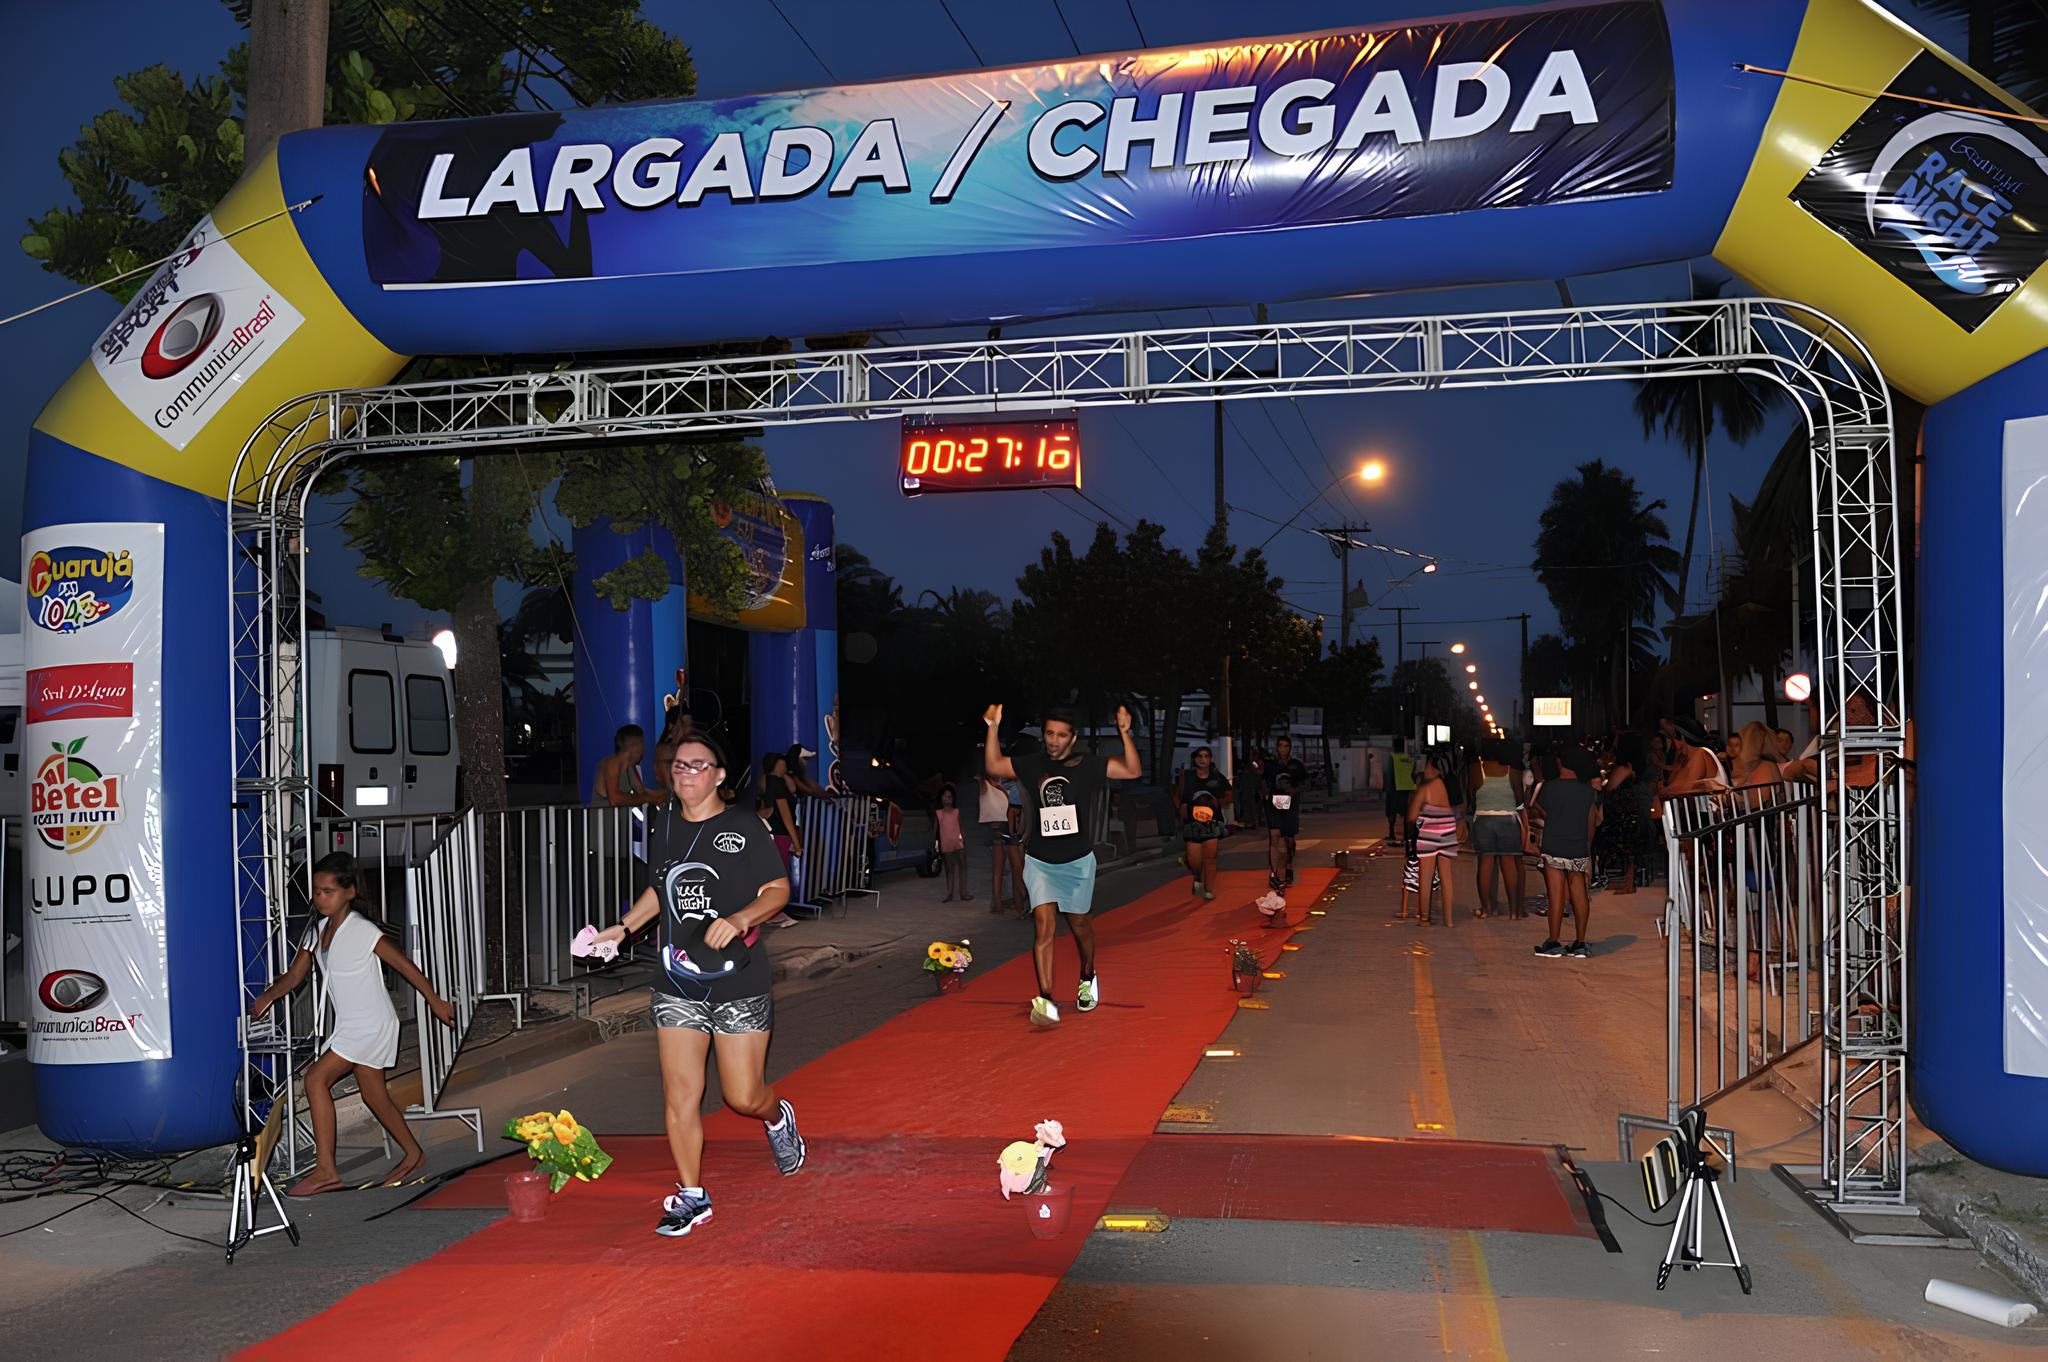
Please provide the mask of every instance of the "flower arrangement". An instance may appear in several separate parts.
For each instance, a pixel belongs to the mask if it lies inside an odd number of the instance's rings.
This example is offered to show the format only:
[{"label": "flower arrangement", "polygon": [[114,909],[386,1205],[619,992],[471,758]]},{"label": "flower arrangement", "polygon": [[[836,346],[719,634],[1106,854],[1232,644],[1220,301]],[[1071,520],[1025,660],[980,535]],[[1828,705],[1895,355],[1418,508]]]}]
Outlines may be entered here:
[{"label": "flower arrangement", "polygon": [[1240,939],[1232,939],[1226,944],[1231,953],[1232,986],[1247,994],[1256,988],[1262,976],[1264,965],[1259,952],[1247,941]]},{"label": "flower arrangement", "polygon": [[1255,900],[1255,905],[1265,920],[1264,925],[1269,927],[1277,925],[1279,917],[1286,907],[1286,901],[1279,892],[1270,890]]},{"label": "flower arrangement", "polygon": [[1004,1199],[1008,1200],[1013,1193],[1033,1195],[1046,1191],[1051,1155],[1066,1143],[1061,1121],[1047,1120],[1036,1124],[1033,1142],[1016,1141],[1005,1147],[999,1156],[999,1184]]},{"label": "flower arrangement", "polygon": [[507,1122],[502,1137],[524,1142],[537,1168],[550,1174],[550,1192],[557,1192],[571,1179],[588,1182],[601,1175],[614,1161],[599,1147],[588,1128],[579,1124],[567,1109],[552,1113],[542,1111]]},{"label": "flower arrangement", "polygon": [[922,963],[922,968],[933,976],[935,984],[941,992],[951,991],[959,987],[972,960],[968,937],[957,943],[934,941],[929,944],[926,958]]}]

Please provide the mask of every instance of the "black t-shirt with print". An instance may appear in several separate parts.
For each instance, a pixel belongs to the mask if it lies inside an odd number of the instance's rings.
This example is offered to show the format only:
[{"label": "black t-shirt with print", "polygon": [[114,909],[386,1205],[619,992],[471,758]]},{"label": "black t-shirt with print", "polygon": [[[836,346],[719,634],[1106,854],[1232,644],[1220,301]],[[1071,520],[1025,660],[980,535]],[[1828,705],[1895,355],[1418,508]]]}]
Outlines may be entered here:
[{"label": "black t-shirt with print", "polygon": [[1087,814],[1107,784],[1110,755],[1073,752],[1065,762],[1054,762],[1041,752],[1013,757],[1013,764],[1025,797],[1024,820],[1026,855],[1051,865],[1074,862],[1092,853],[1093,842]]},{"label": "black t-shirt with print", "polygon": [[[1192,766],[1183,771],[1180,798],[1182,805],[1190,810],[1203,803],[1219,816],[1223,813],[1223,796],[1231,787],[1218,768],[1212,765],[1206,778],[1198,776]],[[1203,795],[1210,796],[1206,801],[1202,800]]]},{"label": "black t-shirt with print", "polygon": [[1283,763],[1276,759],[1267,769],[1268,797],[1269,803],[1275,795],[1289,800],[1288,812],[1299,812],[1298,799],[1307,787],[1307,772],[1303,762],[1291,758]]},{"label": "black t-shirt with print", "polygon": [[762,820],[749,811],[731,807],[702,822],[692,822],[674,808],[653,815],[643,889],[653,888],[661,905],[660,949],[663,969],[652,986],[661,991],[686,1000],[721,1003],[759,996],[770,992],[771,976],[766,950],[738,938],[721,951],[711,950],[704,935],[713,919],[738,913],[754,901],[763,886],[787,876],[786,868]]}]

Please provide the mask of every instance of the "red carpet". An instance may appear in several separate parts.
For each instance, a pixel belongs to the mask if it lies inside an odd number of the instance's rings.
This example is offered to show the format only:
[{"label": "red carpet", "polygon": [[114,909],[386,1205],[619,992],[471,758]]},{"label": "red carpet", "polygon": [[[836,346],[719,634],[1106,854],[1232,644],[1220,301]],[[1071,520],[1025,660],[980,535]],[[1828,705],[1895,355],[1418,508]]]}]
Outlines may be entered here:
[{"label": "red carpet", "polygon": [[[1234,1015],[1225,940],[1242,935],[1272,959],[1286,933],[1261,930],[1251,900],[1265,888],[1263,872],[1222,873],[1217,903],[1195,907],[1181,879],[1102,919],[1098,966],[1105,1002],[1089,1016],[1064,1008],[1061,1027],[1034,1032],[1024,1014],[1033,986],[1028,957],[973,977],[961,994],[929,1001],[796,1071],[777,1086],[798,1108],[811,1152],[805,1172],[786,1181],[775,1174],[759,1124],[721,1112],[706,1120],[705,1180],[716,1201],[716,1218],[684,1241],[661,1240],[650,1229],[674,1176],[660,1139],[613,1138],[606,1146],[619,1161],[599,1183],[565,1189],[539,1225],[501,1221],[242,1354],[250,1358],[323,1356],[571,1358],[674,1354],[687,1347],[713,1359],[1002,1358],[1072,1262],[1092,1225],[1210,1042]],[[1075,1188],[1071,1229],[1056,1241],[1032,1239],[1020,1205],[1000,1199],[995,1156],[1044,1118],[1061,1119],[1071,1144],[1054,1161],[1054,1184]],[[1295,921],[1335,875],[1306,869],[1288,897]],[[1056,996],[1072,998],[1076,957],[1062,938]],[[468,1175],[475,1189],[502,1184],[503,1164]]]},{"label": "red carpet", "polygon": [[1525,1232],[1596,1237],[1576,1191],[1552,1148],[1447,1140],[1398,1140],[1334,1137],[1217,1135],[1161,1135],[1147,1142],[1113,1194],[1116,1208],[1157,1210],[1169,1217],[1244,1219]]}]

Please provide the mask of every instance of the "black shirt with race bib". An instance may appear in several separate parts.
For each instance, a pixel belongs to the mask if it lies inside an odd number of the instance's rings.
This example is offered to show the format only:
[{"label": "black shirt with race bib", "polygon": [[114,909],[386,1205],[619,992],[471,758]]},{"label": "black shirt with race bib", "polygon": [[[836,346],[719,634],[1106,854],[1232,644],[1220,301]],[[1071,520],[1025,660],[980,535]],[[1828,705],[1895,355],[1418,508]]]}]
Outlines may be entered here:
[{"label": "black shirt with race bib", "polygon": [[1075,753],[1065,762],[1054,762],[1041,752],[1013,757],[1013,765],[1025,797],[1024,821],[1026,855],[1051,865],[1075,862],[1092,853],[1094,844],[1087,825],[1088,812],[1106,787],[1110,755]]},{"label": "black shirt with race bib", "polygon": [[661,910],[659,941],[663,968],[652,987],[677,998],[716,1004],[760,996],[770,992],[771,974],[766,951],[743,936],[718,951],[709,947],[704,936],[712,921],[740,912],[757,898],[762,887],[788,874],[763,820],[746,810],[728,809],[703,822],[692,822],[674,808],[651,815],[646,875],[641,886],[655,891]]},{"label": "black shirt with race bib", "polygon": [[1299,817],[1298,800],[1307,787],[1307,770],[1299,760],[1290,759],[1284,763],[1274,762],[1267,770],[1270,805],[1283,820]]}]

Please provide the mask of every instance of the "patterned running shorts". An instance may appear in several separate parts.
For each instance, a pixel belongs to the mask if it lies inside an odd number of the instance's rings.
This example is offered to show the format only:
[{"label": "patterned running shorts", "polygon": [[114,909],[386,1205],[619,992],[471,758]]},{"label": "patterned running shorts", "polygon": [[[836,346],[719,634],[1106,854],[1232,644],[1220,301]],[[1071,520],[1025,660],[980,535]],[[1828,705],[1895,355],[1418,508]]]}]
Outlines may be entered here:
[{"label": "patterned running shorts", "polygon": [[652,994],[652,1017],[657,1028],[691,1029],[711,1034],[734,1035],[770,1031],[772,1027],[772,997],[767,994],[721,1003],[682,999],[656,990]]},{"label": "patterned running shorts", "polygon": [[1591,857],[1563,857],[1544,855],[1542,859],[1544,867],[1562,872],[1584,874],[1590,871]]}]

